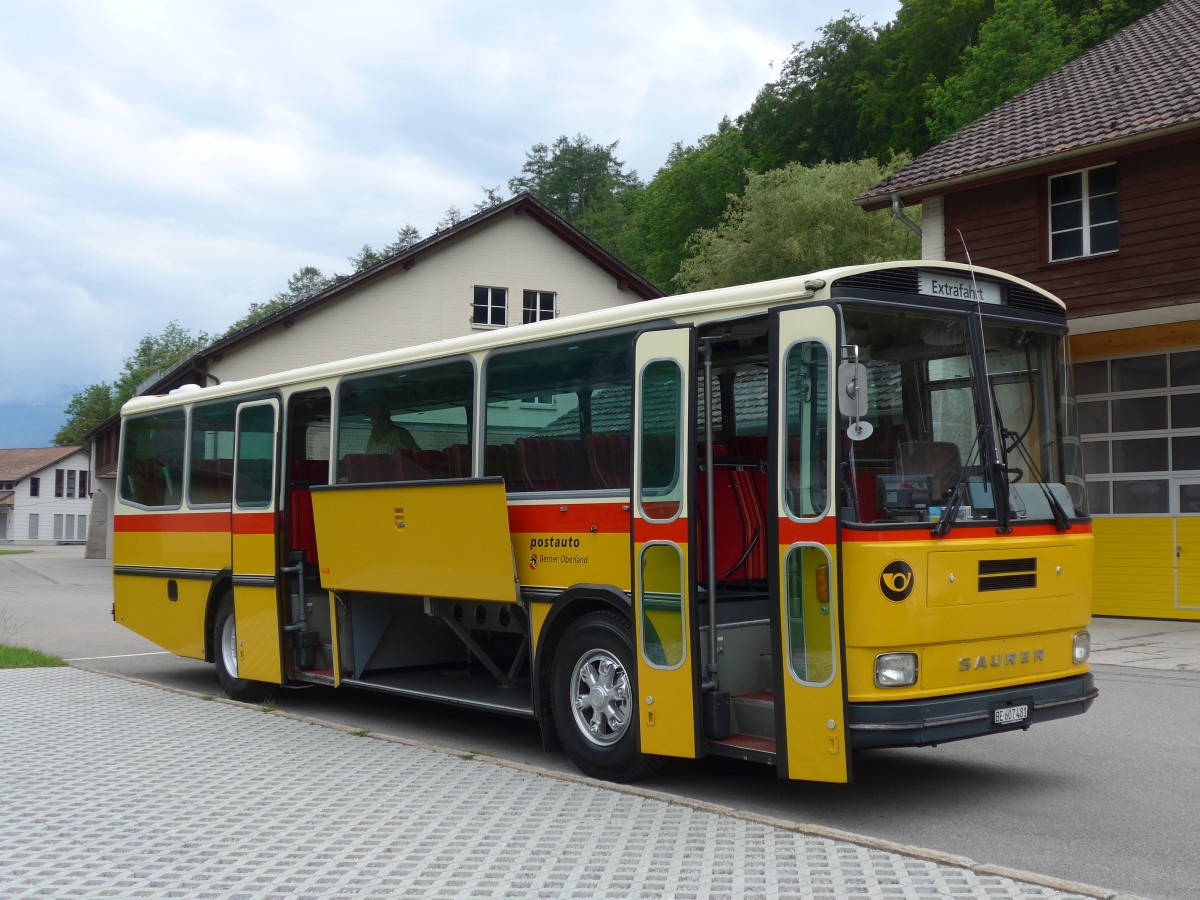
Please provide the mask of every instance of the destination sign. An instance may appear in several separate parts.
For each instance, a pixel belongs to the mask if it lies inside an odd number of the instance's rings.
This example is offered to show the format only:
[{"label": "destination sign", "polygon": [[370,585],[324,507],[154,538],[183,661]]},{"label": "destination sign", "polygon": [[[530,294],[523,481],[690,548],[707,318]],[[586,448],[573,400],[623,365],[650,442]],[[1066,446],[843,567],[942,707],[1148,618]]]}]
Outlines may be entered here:
[{"label": "destination sign", "polygon": [[998,284],[984,280],[974,280],[969,277],[963,278],[939,272],[929,272],[921,271],[920,276],[920,289],[922,294],[935,297],[993,304],[1001,304],[1001,290]]}]

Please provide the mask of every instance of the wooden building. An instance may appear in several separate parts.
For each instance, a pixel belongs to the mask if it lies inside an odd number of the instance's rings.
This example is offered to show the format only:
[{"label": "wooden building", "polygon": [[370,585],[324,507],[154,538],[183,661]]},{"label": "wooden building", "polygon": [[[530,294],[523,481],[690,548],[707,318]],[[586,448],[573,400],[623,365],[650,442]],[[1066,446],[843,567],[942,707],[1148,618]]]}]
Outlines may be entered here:
[{"label": "wooden building", "polygon": [[1095,613],[1106,615],[1200,620],[1200,89],[1200,0],[1172,0],[936,146],[856,200],[866,210],[922,206],[922,256],[991,266],[1020,276],[1058,294],[1068,305],[1090,504],[1096,538]]}]

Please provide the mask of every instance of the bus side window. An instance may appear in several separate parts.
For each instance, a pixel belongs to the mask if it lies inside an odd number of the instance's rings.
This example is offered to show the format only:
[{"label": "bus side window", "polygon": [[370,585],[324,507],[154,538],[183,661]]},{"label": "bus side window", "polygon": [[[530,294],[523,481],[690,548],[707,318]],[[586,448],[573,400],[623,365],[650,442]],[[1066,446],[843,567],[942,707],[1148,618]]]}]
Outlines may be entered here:
[{"label": "bus side window", "polygon": [[144,506],[176,508],[181,504],[185,419],[183,409],[177,409],[132,418],[126,421],[119,483],[122,500]]},{"label": "bus side window", "polygon": [[470,474],[471,411],[474,406],[474,366],[469,360],[459,359],[444,363],[406,367],[347,378],[338,389],[337,460],[336,480],[341,483],[399,482],[460,477]]},{"label": "bus side window", "polygon": [[545,492],[629,488],[628,436],[631,429],[631,333],[621,333],[551,344],[530,345],[492,355],[486,362],[485,475],[504,477],[508,492]]}]

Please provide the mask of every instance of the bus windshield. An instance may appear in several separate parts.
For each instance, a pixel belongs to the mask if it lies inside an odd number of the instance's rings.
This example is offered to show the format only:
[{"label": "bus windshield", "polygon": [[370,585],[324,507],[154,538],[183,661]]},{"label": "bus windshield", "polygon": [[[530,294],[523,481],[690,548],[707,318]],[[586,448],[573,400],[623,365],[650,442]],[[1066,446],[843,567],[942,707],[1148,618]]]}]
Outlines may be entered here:
[{"label": "bus windshield", "polygon": [[[850,306],[844,309],[847,350],[866,376],[866,412],[859,417],[843,416],[841,463],[841,515],[845,521],[872,524],[925,522],[938,525],[943,533],[954,523],[984,519],[1007,527],[1024,521],[1053,521],[1066,528],[1069,519],[1087,515],[1080,446],[1070,404],[1070,372],[1065,335],[1021,325],[984,321],[972,316]],[[978,371],[973,346],[983,334],[985,371]],[[854,427],[854,418],[870,427]]]}]

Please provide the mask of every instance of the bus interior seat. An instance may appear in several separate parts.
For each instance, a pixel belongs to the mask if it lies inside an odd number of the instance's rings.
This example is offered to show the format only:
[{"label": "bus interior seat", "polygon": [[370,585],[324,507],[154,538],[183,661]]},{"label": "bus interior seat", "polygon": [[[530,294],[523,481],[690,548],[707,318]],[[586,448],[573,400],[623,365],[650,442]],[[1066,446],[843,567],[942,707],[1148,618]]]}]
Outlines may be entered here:
[{"label": "bus interior seat", "polygon": [[291,471],[292,484],[289,491],[290,513],[288,521],[289,533],[289,549],[302,552],[304,561],[315,568],[318,564],[316,535],[310,488],[314,484],[325,484],[328,480],[328,460],[293,460]]},{"label": "bus interior seat", "polygon": [[536,491],[576,490],[591,489],[593,485],[588,461],[582,442],[567,439],[523,437],[515,441],[525,489]]},{"label": "bus interior seat", "polygon": [[612,433],[590,434],[584,437],[584,446],[596,486],[603,489],[630,489],[630,461],[629,438],[628,434]]},{"label": "bus interior seat", "polygon": [[490,476],[501,476],[504,480],[507,493],[525,490],[520,463],[516,447],[512,444],[493,444],[485,446],[485,475]]}]

